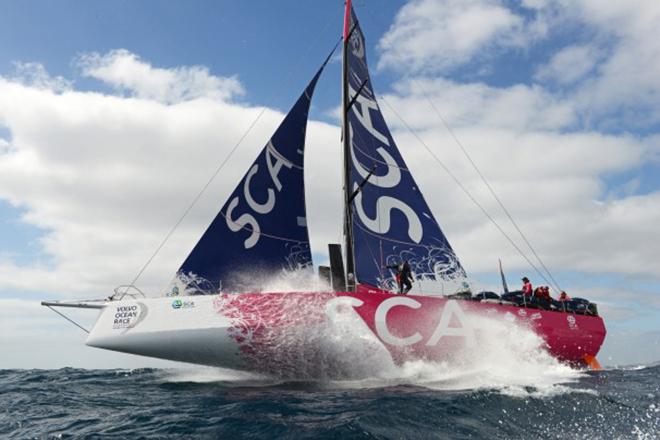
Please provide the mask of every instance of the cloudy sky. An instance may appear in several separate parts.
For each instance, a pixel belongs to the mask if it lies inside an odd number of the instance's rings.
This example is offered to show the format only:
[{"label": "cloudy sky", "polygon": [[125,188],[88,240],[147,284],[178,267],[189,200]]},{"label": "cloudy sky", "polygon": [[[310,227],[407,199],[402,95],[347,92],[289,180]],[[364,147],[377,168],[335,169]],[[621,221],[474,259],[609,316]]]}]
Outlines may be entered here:
[{"label": "cloudy sky", "polygon": [[[0,352],[0,368],[77,366],[108,367],[155,365],[154,361],[84,348],[84,333],[37,304],[41,299],[104,298],[119,284],[129,283],[207,180],[254,121],[258,122],[137,284],[154,297],[159,294],[341,34],[341,1],[263,1],[257,2],[137,2],[11,1],[3,3],[0,19]],[[609,332],[600,360],[607,365],[660,361],[660,5],[657,1],[575,0],[421,0],[413,1],[355,0],[355,8],[365,32],[374,87],[398,144],[437,218],[477,288],[498,288],[497,261],[501,257],[511,285],[527,274],[539,284],[543,282],[525,260],[443,170],[434,155],[446,165],[513,240],[534,258],[456,143],[459,139],[561,286],[571,294],[598,301]],[[334,59],[317,88],[308,129],[307,166],[308,222],[317,263],[323,263],[326,245],[341,238],[338,105],[340,66]],[[75,314],[91,324],[95,314]]]}]

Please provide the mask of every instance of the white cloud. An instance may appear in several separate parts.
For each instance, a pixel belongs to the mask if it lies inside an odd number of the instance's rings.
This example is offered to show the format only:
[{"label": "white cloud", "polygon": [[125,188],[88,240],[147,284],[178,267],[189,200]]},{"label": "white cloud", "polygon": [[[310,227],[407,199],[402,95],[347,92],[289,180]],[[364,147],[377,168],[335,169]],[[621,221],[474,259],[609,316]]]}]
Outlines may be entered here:
[{"label": "white cloud", "polygon": [[618,128],[624,125],[628,128],[648,125],[660,122],[660,111],[657,105],[660,93],[660,41],[657,37],[657,30],[660,25],[660,3],[652,0],[626,4],[616,1],[592,2],[584,0],[565,3],[564,15],[572,15],[596,35],[594,40],[608,56],[598,65],[596,74],[591,78],[586,78],[575,99],[594,117],[609,118],[608,125]]},{"label": "white cloud", "polygon": [[6,139],[0,138],[0,154],[5,153],[9,150],[10,146],[10,143]]},{"label": "white cloud", "polygon": [[542,9],[548,6],[548,0],[522,0],[521,3],[522,6],[531,9]]},{"label": "white cloud", "polygon": [[609,0],[597,2],[586,0],[563,0],[559,2],[538,3],[535,10],[537,21],[544,21],[551,30],[547,36],[571,37],[566,46],[562,47],[541,65],[537,67],[536,80],[561,86],[563,94],[572,101],[588,123],[592,122],[603,130],[627,130],[652,126],[660,121],[660,111],[656,104],[660,95],[660,41],[656,35],[660,20],[660,3],[653,0],[646,0],[629,3]]},{"label": "white cloud", "polygon": [[537,71],[536,77],[538,80],[554,82],[565,85],[574,83],[582,79],[593,70],[600,57],[599,51],[596,47],[588,45],[572,45],[564,48],[554,55],[547,65],[541,66]]},{"label": "white cloud", "polygon": [[26,63],[20,62],[14,62],[16,73],[13,80],[36,88],[52,90],[52,91],[59,92],[70,90],[72,86],[72,81],[66,79],[61,76],[51,77],[42,64],[33,62]]},{"label": "white cloud", "polygon": [[[570,100],[585,122],[609,130],[620,130],[660,123],[660,110],[657,105],[660,95],[660,41],[657,37],[657,30],[660,25],[660,3],[654,0],[625,3],[614,0],[595,2],[588,0],[564,0],[556,2],[529,0],[520,2],[518,9],[509,3],[493,0],[413,0],[401,8],[392,26],[380,41],[381,57],[379,66],[410,74],[448,72],[457,67],[476,61],[474,73],[493,71],[490,62],[496,54],[524,54],[537,72],[535,79],[542,85],[559,85],[566,100]],[[539,41],[560,41],[570,35],[569,43],[546,58],[541,51],[543,47],[533,45]]]},{"label": "white cloud", "polygon": [[171,103],[204,97],[226,101],[245,92],[237,77],[220,77],[212,75],[206,67],[202,66],[181,67],[172,69],[156,68],[140,59],[137,55],[123,49],[111,51],[103,55],[96,53],[82,55],[78,61],[84,75],[98,79],[105,82],[118,90],[129,91],[137,97],[167,103]]},{"label": "white cloud", "polygon": [[[526,130],[552,130],[568,128],[577,122],[577,115],[571,103],[557,98],[538,86],[517,85],[506,88],[495,88],[482,83],[461,84],[444,79],[415,78],[395,84],[396,95],[386,95],[385,99],[401,114],[410,115],[415,128],[419,128],[436,126],[439,122],[437,115],[426,101],[431,100],[442,116],[454,127],[475,126],[521,131]],[[392,126],[401,125],[397,117],[388,118]],[[383,109],[387,112],[388,106],[383,104]]]},{"label": "white cloud", "polygon": [[397,15],[394,23],[386,35],[381,39],[379,46],[383,53],[378,66],[393,68],[400,71],[446,70],[469,61],[486,47],[521,45],[520,32],[524,20],[495,0],[415,0],[404,6]]},{"label": "white cloud", "polygon": [[[204,183],[262,109],[207,99],[187,100],[170,104],[155,101],[150,97],[123,97],[117,95],[70,90],[62,93],[0,77],[0,123],[10,131],[11,141],[0,153],[0,197],[23,209],[22,220],[45,231],[38,242],[52,264],[21,266],[6,260],[0,262],[0,291],[35,291],[67,296],[107,296],[116,285],[129,282]],[[259,123],[142,279],[140,285],[155,294],[165,286],[210,221],[283,117],[280,112],[267,109]],[[326,191],[329,182],[339,182],[339,159],[320,158],[325,148],[318,147],[309,155],[325,163],[315,173],[325,179],[311,182],[307,190]],[[310,122],[310,137],[323,146],[339,139],[338,128]],[[316,236],[330,237],[317,244],[324,253],[328,240],[336,241],[336,228],[333,224],[326,233],[325,226],[315,228]],[[326,197],[323,206],[330,207],[333,197]],[[176,68],[174,74],[187,69]]]}]

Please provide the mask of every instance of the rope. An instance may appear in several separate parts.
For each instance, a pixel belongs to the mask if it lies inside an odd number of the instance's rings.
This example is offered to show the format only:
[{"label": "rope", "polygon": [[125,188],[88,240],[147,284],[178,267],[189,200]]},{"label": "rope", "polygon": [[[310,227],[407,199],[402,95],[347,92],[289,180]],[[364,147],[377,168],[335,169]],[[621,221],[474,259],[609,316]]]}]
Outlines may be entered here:
[{"label": "rope", "polygon": [[423,86],[417,79],[412,78],[413,82],[420,88],[426,100],[433,109],[436,115],[440,120],[471,165],[507,217],[540,264],[553,282],[558,292],[562,290],[550,271],[544,263],[519,226],[478,167],[467,150],[460,141],[453,130],[442,116]]},{"label": "rope", "polygon": [[434,159],[454,181],[458,186],[468,197],[496,227],[509,242],[547,284],[551,284],[545,276],[523,252],[496,221],[474,197],[469,191],[451,171],[437,156],[402,117],[389,103],[382,95],[380,98],[401,121],[408,130],[420,143]]},{"label": "rope", "polygon": [[50,306],[45,306],[48,308],[59,315],[85,332],[89,334],[90,333],[87,329],[83,327],[67,316]]},{"label": "rope", "polygon": [[[152,254],[133,279],[128,285],[134,285],[139,279],[170,238],[202,196],[208,188],[254,127],[268,108],[267,104],[260,111],[244,133],[239,139],[202,188],[196,195],[174,225],[168,232]],[[288,83],[289,80],[293,73],[307,56],[313,47],[315,47],[319,40],[321,35],[326,31],[332,21],[336,19],[336,15],[329,20],[308,47],[302,54],[297,61],[285,76],[283,83]],[[272,102],[275,98],[271,97],[266,103]]]}]

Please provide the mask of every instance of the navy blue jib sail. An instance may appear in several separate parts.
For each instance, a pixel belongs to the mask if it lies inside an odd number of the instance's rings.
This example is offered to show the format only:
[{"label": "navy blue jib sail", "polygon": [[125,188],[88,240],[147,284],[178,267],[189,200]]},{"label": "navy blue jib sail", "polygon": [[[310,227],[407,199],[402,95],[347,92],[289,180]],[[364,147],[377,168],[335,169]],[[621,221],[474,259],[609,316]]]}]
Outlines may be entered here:
[{"label": "navy blue jib sail", "polygon": [[303,165],[306,127],[311,98],[318,79],[324,67],[324,63],[278,128],[178,271],[173,290],[188,294],[213,293],[219,291],[246,291],[258,288],[257,273],[260,278],[276,275],[285,271],[298,270],[311,267],[312,263],[306,220]]},{"label": "navy blue jib sail", "polygon": [[[383,118],[374,94],[367,66],[364,37],[360,29],[355,13],[351,10],[350,36],[348,42],[348,71],[349,97],[353,102],[347,116],[349,125],[351,165],[349,186],[354,190],[368,178],[362,189],[354,199],[352,207],[352,226],[356,276],[357,282],[387,289],[394,288],[393,276],[385,267],[409,260],[414,277],[418,280],[455,280],[465,278],[465,272],[431,212],[398,149]],[[369,177],[372,168],[375,172]]]}]

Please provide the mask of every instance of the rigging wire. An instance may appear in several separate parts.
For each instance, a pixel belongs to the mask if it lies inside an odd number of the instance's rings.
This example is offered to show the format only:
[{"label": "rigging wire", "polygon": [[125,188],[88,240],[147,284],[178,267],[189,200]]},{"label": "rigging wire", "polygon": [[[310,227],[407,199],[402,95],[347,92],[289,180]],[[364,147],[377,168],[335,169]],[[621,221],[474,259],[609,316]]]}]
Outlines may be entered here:
[{"label": "rigging wire", "polygon": [[462,183],[429,147],[417,133],[389,103],[389,102],[385,97],[381,95],[380,98],[401,121],[407,129],[420,143],[434,159],[454,181],[457,185],[494,225],[518,252],[547,284],[551,284],[545,276],[521,249],[517,245],[499,224],[475,198],[470,192]]},{"label": "rigging wire", "polygon": [[[168,232],[152,254],[138,272],[129,285],[134,285],[139,279],[170,238],[202,196],[220,172],[261,118],[269,106],[265,105],[258,114],[219,165],[202,188],[196,195],[177,221]],[[303,60],[307,58],[313,47],[318,44],[321,35],[325,33],[332,21],[335,21],[339,14],[336,14],[328,20],[322,29],[301,55],[284,77],[283,83],[287,83]],[[275,97],[271,97],[266,103],[271,103]],[[343,39],[341,36],[337,44]]]},{"label": "rigging wire", "polygon": [[89,334],[91,332],[67,316],[49,305],[46,305],[47,309],[48,308],[62,317],[76,326],[81,329],[85,332]]},{"label": "rigging wire", "polygon": [[431,99],[423,86],[416,78],[412,78],[413,82],[419,87],[426,100],[432,108],[454,141],[458,146],[484,184],[521,237],[525,243],[552,281],[558,292],[562,290],[550,271],[527,238],[509,211],[476,164],[467,150],[457,137],[454,131],[441,114]]}]

